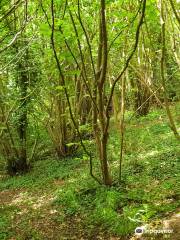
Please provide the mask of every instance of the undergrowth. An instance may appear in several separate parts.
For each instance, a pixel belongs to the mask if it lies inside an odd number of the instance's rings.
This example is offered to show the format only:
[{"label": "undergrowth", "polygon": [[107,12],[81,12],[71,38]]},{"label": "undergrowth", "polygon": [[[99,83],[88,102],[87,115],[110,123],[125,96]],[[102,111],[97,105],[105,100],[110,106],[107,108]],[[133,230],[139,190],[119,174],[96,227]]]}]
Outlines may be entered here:
[{"label": "undergrowth", "polygon": [[[174,211],[179,207],[179,198],[178,194],[179,184],[179,165],[180,155],[179,144],[173,135],[168,125],[166,117],[162,110],[155,110],[145,117],[134,119],[128,124],[129,115],[126,116],[126,128],[122,176],[123,180],[119,185],[116,180],[112,187],[101,186],[92,179],[89,175],[89,164],[87,158],[82,156],[59,161],[50,159],[42,161],[35,162],[30,172],[23,176],[9,177],[4,177],[0,183],[0,191],[18,189],[25,189],[30,194],[37,194],[41,191],[46,192],[50,192],[54,197],[51,207],[56,209],[58,214],[53,220],[55,223],[60,224],[66,223],[68,219],[72,219],[81,223],[82,228],[88,239],[92,239],[92,233],[99,229],[118,236],[126,236],[131,235],[136,227],[145,223],[161,218]],[[118,179],[119,162],[119,133],[116,126],[112,124],[110,141],[108,147],[111,169],[114,179]],[[7,239],[11,234],[11,215],[17,210],[15,206],[10,208],[3,206],[0,210],[1,217],[0,222],[0,239]],[[62,180],[64,184],[53,184],[57,180]],[[34,239],[41,239],[40,235],[34,233]],[[180,109],[175,105],[174,115]],[[98,161],[94,158],[94,166]],[[28,214],[26,217],[28,223]]]}]

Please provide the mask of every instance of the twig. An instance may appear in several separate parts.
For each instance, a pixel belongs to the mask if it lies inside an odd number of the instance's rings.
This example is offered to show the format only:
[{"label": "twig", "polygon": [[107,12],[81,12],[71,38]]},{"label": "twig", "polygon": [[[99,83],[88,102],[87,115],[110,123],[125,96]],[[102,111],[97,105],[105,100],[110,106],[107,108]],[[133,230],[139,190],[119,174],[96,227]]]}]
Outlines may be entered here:
[{"label": "twig", "polygon": [[79,138],[80,140],[81,145],[83,148],[85,152],[88,156],[90,161],[90,174],[97,182],[101,184],[101,181],[97,178],[94,176],[92,166],[92,157],[90,153],[87,150],[83,142],[81,135],[79,131],[78,125],[77,125],[75,120],[73,114],[70,101],[69,99],[69,95],[65,84],[65,79],[62,71],[60,62],[59,61],[55,47],[54,36],[54,24],[55,26],[54,19],[54,0],[51,0],[51,10],[52,24],[51,41],[53,51],[57,66],[62,82],[64,91],[68,105],[69,111],[71,118],[71,119],[76,130]]}]

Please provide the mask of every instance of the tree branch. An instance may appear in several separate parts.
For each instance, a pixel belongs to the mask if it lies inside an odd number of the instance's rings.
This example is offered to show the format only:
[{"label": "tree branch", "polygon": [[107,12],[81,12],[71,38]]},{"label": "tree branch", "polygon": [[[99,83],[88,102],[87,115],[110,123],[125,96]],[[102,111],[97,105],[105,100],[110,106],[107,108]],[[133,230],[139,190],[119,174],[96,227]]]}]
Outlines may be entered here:
[{"label": "tree branch", "polygon": [[113,83],[108,101],[106,109],[106,114],[107,120],[106,129],[108,128],[109,124],[110,117],[109,116],[109,109],[112,99],[115,87],[117,83],[121,78],[128,67],[131,60],[137,48],[139,40],[140,30],[144,20],[146,7],[146,0],[143,0],[142,12],[141,17],[138,24],[136,32],[136,35],[134,47],[127,60],[126,61],[125,65],[123,69],[119,75],[117,77]]},{"label": "tree branch", "polygon": [[0,23],[12,13],[16,10],[21,3],[22,3],[21,0],[19,0],[15,3],[14,4],[0,19]]},{"label": "tree branch", "polygon": [[179,17],[174,5],[173,0],[169,0],[171,6],[175,16],[180,26],[180,17]]},{"label": "tree branch", "polygon": [[78,126],[73,115],[73,114],[70,101],[69,96],[65,83],[65,78],[61,68],[61,65],[59,60],[57,54],[55,47],[54,34],[55,27],[54,14],[54,0],[51,0],[51,10],[52,24],[51,41],[53,51],[57,66],[62,82],[63,87],[67,102],[71,119],[76,130],[79,138],[80,140],[81,145],[83,148],[83,149],[89,158],[90,162],[90,174],[97,182],[101,184],[101,181],[94,176],[92,166],[92,157],[90,153],[87,150],[83,142],[83,140],[80,133]]}]

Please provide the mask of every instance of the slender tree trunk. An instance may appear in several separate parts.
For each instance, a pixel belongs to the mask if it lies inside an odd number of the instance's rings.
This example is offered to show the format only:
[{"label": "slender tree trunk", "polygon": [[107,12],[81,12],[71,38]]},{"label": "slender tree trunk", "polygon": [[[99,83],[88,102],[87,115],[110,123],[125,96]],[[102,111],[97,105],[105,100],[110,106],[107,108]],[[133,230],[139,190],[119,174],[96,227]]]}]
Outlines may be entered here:
[{"label": "slender tree trunk", "polygon": [[180,136],[177,130],[173,117],[171,113],[169,104],[168,100],[166,87],[165,72],[165,61],[166,43],[166,37],[165,32],[166,34],[165,27],[165,15],[164,2],[165,1],[161,0],[161,37],[162,46],[161,63],[161,77],[164,94],[165,107],[166,109],[167,114],[169,121],[170,128],[171,128],[176,138],[180,141]]},{"label": "slender tree trunk", "polygon": [[[17,78],[17,84],[19,92],[19,106],[17,114],[18,114],[17,129],[17,133],[19,137],[18,155],[17,155],[11,160],[8,163],[7,169],[10,174],[23,173],[27,171],[29,167],[27,160],[27,132],[28,120],[27,116],[28,94],[29,77],[28,72],[28,59],[29,61],[28,49],[26,49],[24,56],[19,59],[17,65],[16,70],[17,70],[16,74]],[[12,28],[13,33],[17,31],[18,19],[18,17],[15,10],[14,12],[14,17],[11,28]],[[27,41],[21,40],[16,42],[14,45],[14,50],[16,54],[18,53],[20,46],[25,46]],[[25,1],[23,17],[23,21],[21,22],[20,20],[20,25],[24,24],[22,22],[27,20],[27,1]],[[21,39],[26,37],[24,33],[24,31],[22,31],[21,35]],[[16,2],[12,1],[14,5],[14,3]]]},{"label": "slender tree trunk", "polygon": [[18,82],[19,82],[20,96],[20,101],[19,116],[18,127],[18,131],[20,142],[19,154],[19,158],[16,163],[16,170],[19,171],[25,172],[28,168],[27,159],[27,127],[28,123],[27,118],[27,91],[29,80],[27,74],[23,65],[21,64],[19,64],[19,68],[21,71],[20,76]]},{"label": "slender tree trunk", "polygon": [[120,127],[121,143],[120,153],[119,168],[119,183],[122,179],[122,167],[123,155],[124,139],[124,135],[125,129],[124,122],[125,106],[125,96],[126,84],[126,80],[125,76],[122,77],[121,92],[121,112]]},{"label": "slender tree trunk", "polygon": [[106,185],[110,185],[112,184],[112,180],[111,178],[108,164],[107,153],[108,133],[108,128],[106,128],[106,122],[107,120],[105,114],[105,97],[104,88],[106,80],[107,68],[108,53],[107,50],[107,39],[106,18],[105,13],[106,7],[105,0],[101,0],[100,15],[100,30],[99,28],[100,34],[99,44],[98,69],[99,76],[98,81],[98,98],[99,116],[100,128],[101,136],[99,140],[97,141],[100,141],[100,155],[99,153],[100,158],[102,171],[103,179],[103,183]]}]

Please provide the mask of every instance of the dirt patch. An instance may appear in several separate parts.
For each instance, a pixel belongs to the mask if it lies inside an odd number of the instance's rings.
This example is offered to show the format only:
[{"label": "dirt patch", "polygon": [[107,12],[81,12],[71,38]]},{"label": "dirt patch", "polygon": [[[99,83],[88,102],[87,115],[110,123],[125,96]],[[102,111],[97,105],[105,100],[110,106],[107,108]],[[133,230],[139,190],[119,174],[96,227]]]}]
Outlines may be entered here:
[{"label": "dirt patch", "polygon": [[21,190],[14,189],[12,190],[5,190],[0,192],[0,205],[3,205],[1,206],[5,205],[10,204],[16,196],[19,196],[17,195],[23,191]]},{"label": "dirt patch", "polygon": [[169,229],[173,231],[172,235],[170,239],[175,240],[179,240],[180,238],[180,213],[174,215],[169,219],[167,219],[163,221],[163,225],[164,229]]},{"label": "dirt patch", "polygon": [[92,230],[88,232],[88,226],[85,226],[83,220],[78,217],[79,216],[74,216],[70,218],[66,218],[62,223],[58,223],[57,218],[58,220],[59,215],[56,215],[57,219],[55,221],[51,218],[47,218],[41,221],[40,221],[34,225],[38,232],[40,232],[43,237],[43,239],[52,240],[60,240],[58,239],[65,240],[78,240],[76,239],[83,240],[121,240],[125,240],[124,238],[120,238],[113,236],[105,231],[104,231],[97,226],[97,228]]}]

